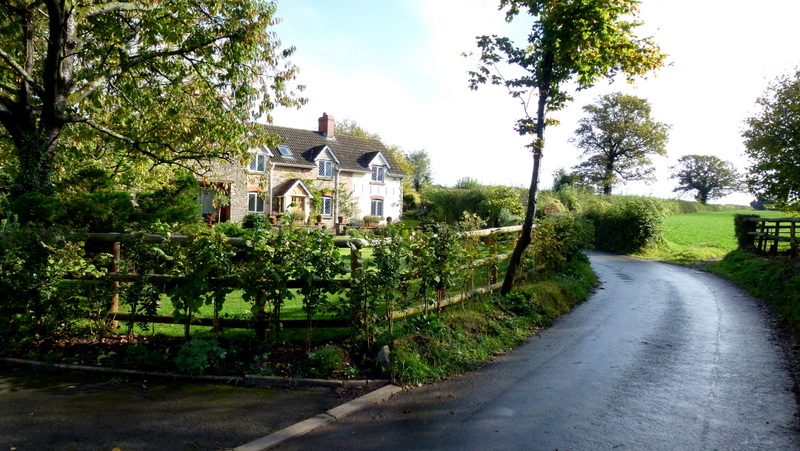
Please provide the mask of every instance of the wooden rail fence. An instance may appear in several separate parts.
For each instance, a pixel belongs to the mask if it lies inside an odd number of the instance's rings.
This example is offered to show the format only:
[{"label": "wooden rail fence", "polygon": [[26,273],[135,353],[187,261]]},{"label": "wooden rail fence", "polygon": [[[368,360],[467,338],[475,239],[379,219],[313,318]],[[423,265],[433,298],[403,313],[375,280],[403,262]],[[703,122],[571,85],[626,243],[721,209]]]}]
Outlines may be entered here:
[{"label": "wooden rail fence", "polygon": [[[502,285],[498,280],[498,267],[500,262],[509,258],[512,253],[498,253],[498,236],[521,233],[521,225],[486,229],[461,233],[465,237],[478,237],[488,249],[490,257],[466,263],[463,267],[488,266],[488,284],[450,297],[442,296],[437,300],[436,309],[460,302],[469,297],[499,289]],[[224,328],[240,328],[255,329],[262,332],[271,327],[272,320],[252,318],[214,318],[195,317],[178,319],[171,316],[121,312],[116,294],[105,317],[112,321],[170,324],[187,324],[205,326],[215,326],[215,321]],[[76,235],[73,239],[109,243],[115,260],[121,260],[120,243],[142,240],[151,243],[170,242],[187,242],[189,237],[176,235],[170,236],[153,235],[139,236],[117,233],[90,233]],[[114,267],[102,279],[116,284],[135,281],[141,277],[147,277],[152,281],[165,284],[181,282],[181,278],[169,275],[153,274],[145,276],[117,272],[118,268]],[[369,239],[334,239],[336,247],[350,249],[350,259],[353,266],[360,265],[362,248],[369,247]],[[427,304],[420,304],[382,316],[378,321],[388,321],[420,313],[430,308]],[[314,319],[314,328],[349,327],[352,322],[347,319]],[[309,325],[306,320],[285,320],[280,320],[282,329],[305,328]],[[324,281],[319,283],[338,284],[343,287],[351,287],[351,281],[347,279]],[[245,240],[240,238],[228,238],[228,243],[233,246],[245,246]],[[289,281],[288,288],[300,288],[304,282],[298,281]]]},{"label": "wooden rail fence", "polygon": [[777,254],[780,252],[788,252],[792,257],[797,257],[800,246],[800,217],[792,217],[790,218],[747,218],[748,221],[753,223],[749,230],[748,234],[754,237],[753,245],[760,252],[767,254]]}]

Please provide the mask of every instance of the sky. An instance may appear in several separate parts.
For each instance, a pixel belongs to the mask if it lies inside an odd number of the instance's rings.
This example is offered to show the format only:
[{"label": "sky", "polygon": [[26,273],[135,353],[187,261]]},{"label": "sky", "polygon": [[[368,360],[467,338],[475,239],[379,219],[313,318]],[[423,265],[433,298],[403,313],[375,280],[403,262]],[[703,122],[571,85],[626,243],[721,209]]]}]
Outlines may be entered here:
[{"label": "sky", "polygon": [[[301,69],[298,83],[306,86],[304,94],[310,101],[299,110],[281,109],[273,111],[274,125],[314,130],[323,111],[339,121],[347,119],[380,136],[386,145],[396,145],[407,152],[424,149],[432,161],[434,183],[450,186],[468,176],[482,183],[528,187],[531,179],[532,156],[525,146],[531,140],[514,132],[514,124],[523,114],[522,106],[501,87],[484,85],[474,92],[468,88],[468,71],[476,67],[478,57],[461,54],[476,51],[476,36],[498,34],[523,43],[533,20],[525,15],[507,24],[496,0],[280,0],[277,14],[283,21],[273,29],[284,45],[297,47],[291,61]],[[571,140],[585,105],[595,103],[602,94],[622,92],[644,98],[651,104],[653,119],[671,125],[666,157],[655,156],[656,184],[632,183],[615,187],[614,193],[689,199],[693,196],[673,192],[677,181],[669,177],[680,156],[689,154],[716,155],[744,171],[748,165],[741,136],[746,118],[758,112],[755,101],[777,77],[794,71],[800,61],[796,21],[800,14],[800,3],[795,0],[762,0],[756,3],[737,0],[643,0],[640,6],[642,25],[637,34],[652,37],[668,56],[668,66],[632,85],[621,79],[577,93],[568,107],[552,115],[561,124],[547,127],[540,179],[543,187],[552,186],[553,174],[559,168],[569,169],[581,161],[581,152]],[[747,204],[754,198],[741,192],[712,202]]]}]

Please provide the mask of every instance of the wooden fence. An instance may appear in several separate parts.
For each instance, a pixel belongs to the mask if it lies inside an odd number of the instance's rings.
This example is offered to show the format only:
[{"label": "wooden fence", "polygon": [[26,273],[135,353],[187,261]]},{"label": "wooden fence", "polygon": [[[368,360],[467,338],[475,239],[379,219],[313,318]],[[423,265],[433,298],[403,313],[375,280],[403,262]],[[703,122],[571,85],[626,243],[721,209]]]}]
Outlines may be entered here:
[{"label": "wooden fence", "polygon": [[[447,297],[443,292],[437,299],[435,309],[456,303],[473,296],[499,289],[502,285],[498,275],[500,262],[511,257],[511,253],[498,253],[498,243],[504,239],[514,239],[521,230],[522,226],[511,226],[460,233],[465,238],[477,238],[487,247],[488,257],[465,263],[462,268],[488,267],[488,284]],[[188,324],[202,326],[213,326],[218,325],[224,328],[236,328],[255,329],[259,335],[263,335],[273,324],[273,320],[259,319],[254,316],[246,318],[216,318],[196,317],[177,319],[171,316],[159,315],[135,314],[119,311],[119,298],[114,294],[108,311],[105,315],[108,320],[119,322],[155,323],[166,324]],[[116,262],[123,257],[120,251],[121,243],[143,240],[150,243],[158,243],[170,241],[179,243],[189,241],[188,237],[175,235],[171,236],[151,235],[139,236],[115,233],[90,233],[76,236],[75,239],[107,243]],[[121,283],[132,282],[142,277],[147,277],[150,281],[165,284],[182,282],[180,277],[155,274],[145,276],[134,274],[121,273],[116,265],[112,265],[111,271],[101,279],[117,285]],[[361,266],[361,249],[371,246],[369,239],[334,239],[336,247],[350,249],[351,270]],[[381,316],[378,321],[389,321],[422,312],[433,307],[427,304],[419,304]],[[314,319],[314,328],[350,327],[353,323],[352,319]],[[309,327],[306,319],[287,320],[281,319],[280,324],[282,329],[303,328]],[[350,279],[323,281],[319,283],[337,284],[344,288],[353,286]],[[245,240],[241,238],[228,238],[228,243],[233,246],[245,246]],[[293,280],[288,283],[288,288],[302,288],[305,282]]]},{"label": "wooden fence", "polygon": [[777,254],[780,252],[785,252],[794,257],[798,257],[798,249],[800,249],[800,236],[799,229],[800,217],[782,218],[758,218],[753,217],[745,219],[752,223],[747,233],[753,237],[753,245],[759,251],[766,254]]}]

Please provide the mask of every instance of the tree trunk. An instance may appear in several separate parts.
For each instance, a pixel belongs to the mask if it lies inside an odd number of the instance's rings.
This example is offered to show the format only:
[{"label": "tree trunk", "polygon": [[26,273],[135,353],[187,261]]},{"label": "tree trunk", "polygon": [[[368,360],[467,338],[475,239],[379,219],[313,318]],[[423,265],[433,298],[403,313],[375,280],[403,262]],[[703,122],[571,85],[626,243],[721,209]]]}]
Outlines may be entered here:
[{"label": "tree trunk", "polygon": [[21,144],[17,145],[16,151],[19,164],[19,171],[12,192],[12,198],[27,193],[34,193],[51,194],[54,190],[53,176],[55,172],[55,146],[47,137],[47,133],[40,132],[26,137]]},{"label": "tree trunk", "polygon": [[522,255],[531,242],[531,237],[536,210],[538,199],[538,187],[539,171],[541,156],[541,151],[535,151],[533,156],[534,164],[528,199],[528,204],[521,234],[516,244],[509,263],[501,291],[504,296],[512,290],[517,270],[521,261]]},{"label": "tree trunk", "polygon": [[545,55],[543,60],[542,81],[539,92],[535,129],[536,133],[536,139],[532,145],[533,151],[533,168],[528,198],[528,203],[522,231],[513,251],[501,290],[502,295],[508,294],[512,290],[518,268],[525,250],[531,242],[531,236],[536,212],[538,197],[538,186],[540,167],[540,162],[544,145],[545,114],[547,102],[551,87],[552,71],[555,56],[549,50]]}]

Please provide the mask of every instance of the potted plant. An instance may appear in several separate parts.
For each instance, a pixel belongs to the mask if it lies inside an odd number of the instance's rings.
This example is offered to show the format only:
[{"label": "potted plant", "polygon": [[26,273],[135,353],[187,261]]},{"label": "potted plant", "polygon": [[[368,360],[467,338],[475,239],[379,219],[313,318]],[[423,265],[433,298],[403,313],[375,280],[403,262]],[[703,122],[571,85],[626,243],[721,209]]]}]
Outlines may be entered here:
[{"label": "potted plant", "polygon": [[293,222],[299,224],[304,222],[305,220],[305,213],[302,211],[297,211],[295,210],[290,213],[291,218]]},{"label": "potted plant", "polygon": [[374,215],[367,215],[363,217],[364,225],[367,227],[373,227],[378,225],[382,219],[381,217]]}]

